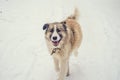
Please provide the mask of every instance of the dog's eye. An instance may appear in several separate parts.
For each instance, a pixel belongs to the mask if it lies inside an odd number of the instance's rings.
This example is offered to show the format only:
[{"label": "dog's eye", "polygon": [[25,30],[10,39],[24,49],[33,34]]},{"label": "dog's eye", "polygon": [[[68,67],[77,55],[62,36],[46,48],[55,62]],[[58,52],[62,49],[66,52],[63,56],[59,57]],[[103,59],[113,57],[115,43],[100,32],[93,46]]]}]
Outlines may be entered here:
[{"label": "dog's eye", "polygon": [[51,29],[50,32],[53,32],[55,30]]},{"label": "dog's eye", "polygon": [[62,30],[58,29],[57,28],[57,32],[60,32]]}]

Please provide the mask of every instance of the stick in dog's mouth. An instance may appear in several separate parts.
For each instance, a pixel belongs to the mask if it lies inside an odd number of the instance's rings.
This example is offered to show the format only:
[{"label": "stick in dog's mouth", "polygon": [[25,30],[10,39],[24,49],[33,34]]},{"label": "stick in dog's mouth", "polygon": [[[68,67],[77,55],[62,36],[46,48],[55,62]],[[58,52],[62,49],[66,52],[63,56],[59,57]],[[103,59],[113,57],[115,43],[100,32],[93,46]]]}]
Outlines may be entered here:
[{"label": "stick in dog's mouth", "polygon": [[55,51],[58,50],[60,51],[62,49],[58,48],[54,48],[52,51],[51,55],[52,55],[57,52]]}]

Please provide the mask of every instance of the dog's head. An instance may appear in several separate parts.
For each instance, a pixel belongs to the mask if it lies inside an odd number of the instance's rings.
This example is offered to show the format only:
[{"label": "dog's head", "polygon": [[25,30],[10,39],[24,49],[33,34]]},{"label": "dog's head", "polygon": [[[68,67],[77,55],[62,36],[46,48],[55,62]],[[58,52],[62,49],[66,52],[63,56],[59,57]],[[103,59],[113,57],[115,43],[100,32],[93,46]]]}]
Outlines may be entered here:
[{"label": "dog's head", "polygon": [[46,30],[45,35],[46,39],[51,43],[52,43],[52,45],[56,47],[61,45],[63,40],[65,40],[67,29],[65,28],[67,28],[65,24],[65,22],[56,22],[54,23],[44,24],[43,29],[44,30]]}]

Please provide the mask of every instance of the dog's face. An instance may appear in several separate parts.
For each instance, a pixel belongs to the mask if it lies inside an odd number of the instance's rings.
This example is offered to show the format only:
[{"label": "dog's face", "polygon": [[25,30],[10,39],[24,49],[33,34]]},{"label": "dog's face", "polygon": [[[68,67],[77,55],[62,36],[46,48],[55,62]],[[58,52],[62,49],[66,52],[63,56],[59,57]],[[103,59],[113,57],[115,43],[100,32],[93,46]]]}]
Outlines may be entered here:
[{"label": "dog's face", "polygon": [[66,30],[67,32],[65,23],[60,23],[56,22],[56,23],[45,24],[43,27],[43,30],[46,30],[45,35],[45,36],[50,43],[52,43],[52,45],[56,47],[61,45],[63,40],[65,40],[66,34]]}]

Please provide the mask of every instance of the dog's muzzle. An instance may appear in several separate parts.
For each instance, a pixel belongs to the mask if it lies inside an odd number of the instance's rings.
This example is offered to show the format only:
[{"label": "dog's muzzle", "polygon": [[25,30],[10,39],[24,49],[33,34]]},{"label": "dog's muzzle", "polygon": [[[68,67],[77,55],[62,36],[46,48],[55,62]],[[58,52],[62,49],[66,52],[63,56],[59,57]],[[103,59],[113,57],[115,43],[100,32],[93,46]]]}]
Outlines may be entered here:
[{"label": "dog's muzzle", "polygon": [[58,46],[61,39],[61,38],[56,37],[58,36],[54,36],[50,38],[53,38],[51,40],[54,46]]}]

